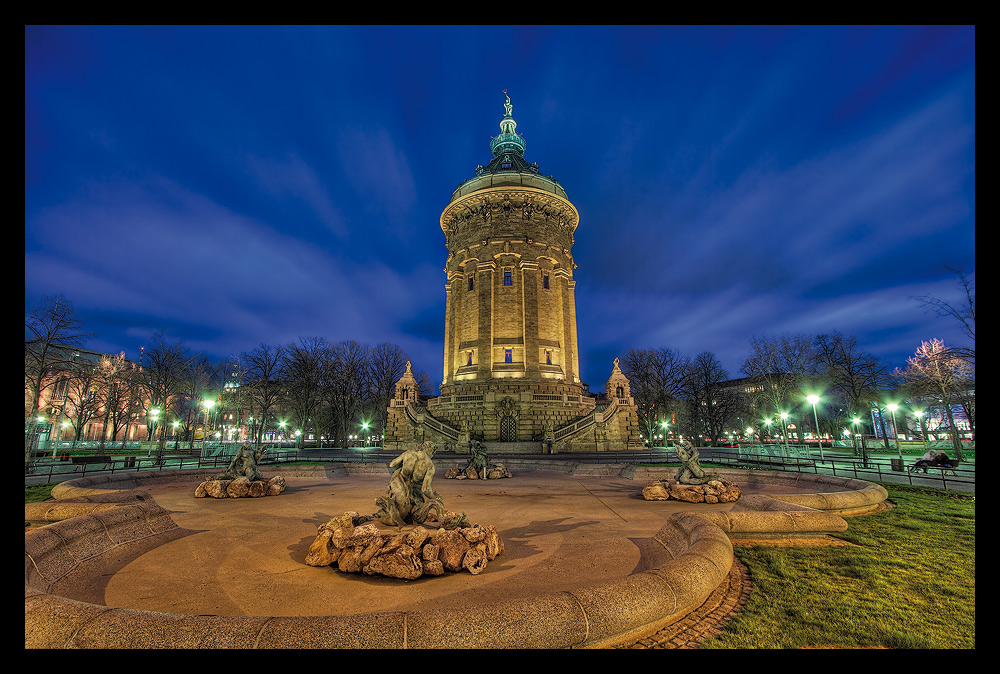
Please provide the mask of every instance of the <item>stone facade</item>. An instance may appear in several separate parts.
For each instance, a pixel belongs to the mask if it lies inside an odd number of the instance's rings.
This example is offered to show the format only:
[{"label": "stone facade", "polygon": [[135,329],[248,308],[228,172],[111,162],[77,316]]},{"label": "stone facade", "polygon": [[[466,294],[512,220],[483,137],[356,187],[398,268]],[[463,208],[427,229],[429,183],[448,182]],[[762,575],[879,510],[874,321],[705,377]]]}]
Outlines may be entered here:
[{"label": "stone facade", "polygon": [[457,188],[439,220],[448,252],[446,275],[445,349],[440,397],[419,406],[404,374],[389,412],[385,446],[402,448],[420,440],[437,440],[465,449],[472,438],[490,445],[502,443],[506,451],[590,451],[641,446],[635,409],[626,380],[615,363],[607,394],[609,403],[601,406],[580,380],[572,249],[579,214],[556,179],[539,174],[537,166],[523,160],[524,140],[517,134],[508,97],[499,135],[491,142],[494,160]]}]

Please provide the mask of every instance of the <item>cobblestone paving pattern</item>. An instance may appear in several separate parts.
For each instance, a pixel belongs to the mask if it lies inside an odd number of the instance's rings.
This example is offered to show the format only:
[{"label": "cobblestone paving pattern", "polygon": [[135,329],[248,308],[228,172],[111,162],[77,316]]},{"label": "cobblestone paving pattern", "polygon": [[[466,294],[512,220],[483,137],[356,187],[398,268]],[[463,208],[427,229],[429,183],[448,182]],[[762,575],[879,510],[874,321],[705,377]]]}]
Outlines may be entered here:
[{"label": "cobblestone paving pattern", "polygon": [[699,608],[681,620],[668,626],[651,636],[631,644],[622,644],[617,648],[638,649],[697,649],[701,642],[719,633],[721,627],[733,617],[743,606],[748,598],[751,586],[748,568],[735,558],[731,570],[724,582],[713,592]]}]

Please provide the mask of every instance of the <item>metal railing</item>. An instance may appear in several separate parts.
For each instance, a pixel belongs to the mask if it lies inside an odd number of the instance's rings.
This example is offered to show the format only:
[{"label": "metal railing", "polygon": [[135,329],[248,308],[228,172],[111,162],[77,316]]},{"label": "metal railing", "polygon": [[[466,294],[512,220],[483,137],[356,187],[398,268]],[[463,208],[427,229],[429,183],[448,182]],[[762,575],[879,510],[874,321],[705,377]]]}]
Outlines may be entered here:
[{"label": "metal railing", "polygon": [[[859,457],[827,450],[822,458],[816,448],[790,445],[787,449],[782,445],[753,445],[728,448],[699,448],[701,463],[751,470],[774,470],[829,475],[879,482],[971,492],[975,492],[975,461],[962,461],[954,470],[932,468],[926,473],[909,470],[916,459],[901,459],[887,455]],[[183,453],[168,453],[158,458],[154,452],[151,456],[113,456],[106,464],[99,456],[86,457],[97,461],[74,463],[69,460],[39,458],[31,463],[25,477],[27,483],[58,482],[88,475],[130,472],[211,468],[224,470],[233,456],[229,453],[205,457]],[[552,455],[494,452],[489,455],[491,463],[529,459],[607,464],[615,463],[680,465],[674,448],[654,447],[602,452],[568,452]],[[387,464],[400,454],[396,451],[376,447],[343,449],[330,448],[296,449],[269,449],[263,457],[262,466],[296,462],[335,463],[346,462]],[[469,454],[438,450],[434,460],[440,467],[467,460]]]},{"label": "metal railing", "polygon": [[[217,454],[212,456],[184,453],[166,453],[159,457],[154,453],[148,456],[141,455],[133,456],[123,455],[111,456],[109,461],[98,455],[76,457],[78,462],[66,459],[37,458],[30,463],[25,475],[26,483],[41,483],[58,482],[90,475],[99,475],[171,470],[217,469],[221,472],[230,464],[233,454]],[[261,466],[295,462],[312,462],[329,463],[344,462],[367,463],[389,463],[399,452],[385,451],[380,448],[364,448],[342,449],[327,448],[307,450],[287,449],[269,449],[263,457]]]},{"label": "metal railing", "polygon": [[702,449],[701,456],[702,460],[745,468],[767,469],[828,475],[887,483],[906,484],[919,487],[933,487],[961,491],[975,491],[975,462],[963,461],[954,468],[930,468],[927,473],[911,469],[917,457],[902,458],[885,455],[874,455],[870,453],[860,456],[840,454],[828,449],[824,453],[813,447],[772,445],[753,445],[724,450]]}]

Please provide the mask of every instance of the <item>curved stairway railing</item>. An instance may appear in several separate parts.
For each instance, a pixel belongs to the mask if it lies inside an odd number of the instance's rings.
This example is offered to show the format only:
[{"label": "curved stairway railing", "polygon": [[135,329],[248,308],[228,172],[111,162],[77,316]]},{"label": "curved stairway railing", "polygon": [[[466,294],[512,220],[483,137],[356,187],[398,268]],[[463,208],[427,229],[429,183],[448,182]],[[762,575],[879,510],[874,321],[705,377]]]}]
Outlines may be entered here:
[{"label": "curved stairway railing", "polygon": [[563,442],[580,433],[581,433],[600,421],[605,423],[612,420],[617,414],[619,407],[619,402],[616,397],[612,397],[607,405],[601,409],[596,409],[587,416],[572,422],[554,431],[554,438],[555,442]]},{"label": "curved stairway railing", "polygon": [[415,425],[419,427],[422,426],[435,432],[456,443],[459,437],[459,431],[432,416],[428,411],[418,412],[411,402],[407,401],[404,407],[407,418]]}]

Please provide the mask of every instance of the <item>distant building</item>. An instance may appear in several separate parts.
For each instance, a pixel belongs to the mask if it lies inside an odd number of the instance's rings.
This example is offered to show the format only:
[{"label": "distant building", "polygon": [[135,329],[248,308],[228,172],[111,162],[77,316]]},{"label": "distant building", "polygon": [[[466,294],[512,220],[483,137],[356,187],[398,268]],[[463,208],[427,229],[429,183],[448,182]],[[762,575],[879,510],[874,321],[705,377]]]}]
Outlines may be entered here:
[{"label": "distant building", "polygon": [[389,414],[385,446],[402,447],[425,438],[467,446],[470,440],[504,444],[506,450],[586,451],[641,447],[636,410],[627,381],[615,362],[607,387],[607,405],[599,405],[580,378],[572,249],[579,215],[560,183],[524,160],[525,140],[517,133],[508,96],[498,136],[491,140],[492,162],[476,168],[476,175],[458,186],[439,219],[447,247],[445,341],[441,395],[422,405],[416,394],[416,384],[409,370],[400,381]]},{"label": "distant building", "polygon": [[[76,346],[53,345],[47,357],[42,389],[39,396],[37,417],[33,425],[33,446],[45,447],[49,441],[72,440],[75,434],[74,430],[68,427],[73,416],[83,405],[80,396],[88,396],[96,391],[81,391],[78,382],[88,377],[99,365],[102,359],[113,355]],[[104,415],[95,413],[81,428],[81,440],[99,439],[104,432]],[[129,440],[146,438],[145,420],[137,417],[124,432]],[[25,413],[26,418],[31,408],[31,402],[26,385]],[[26,364],[29,360],[32,344],[26,343]]]}]

